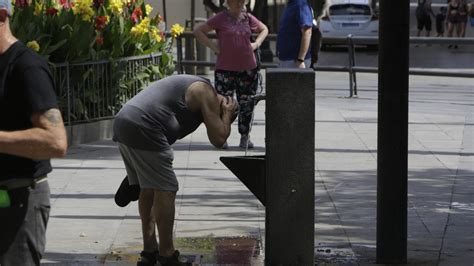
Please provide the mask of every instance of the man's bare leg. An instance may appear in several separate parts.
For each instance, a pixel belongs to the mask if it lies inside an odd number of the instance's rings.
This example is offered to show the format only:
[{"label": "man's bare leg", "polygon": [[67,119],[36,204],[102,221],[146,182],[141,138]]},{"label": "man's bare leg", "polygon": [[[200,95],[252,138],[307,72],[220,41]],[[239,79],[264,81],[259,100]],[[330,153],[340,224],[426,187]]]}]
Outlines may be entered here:
[{"label": "man's bare leg", "polygon": [[153,252],[158,250],[158,245],[156,237],[155,228],[155,221],[153,211],[154,193],[153,189],[142,188],[140,192],[139,199],[139,212],[141,220],[142,226],[142,232],[144,248],[144,251],[149,252]]},{"label": "man's bare leg", "polygon": [[176,192],[161,191],[154,189],[154,201],[153,210],[156,221],[158,229],[159,243],[159,252],[161,256],[166,257],[172,256],[175,251],[173,241],[173,230],[175,214],[175,202]]}]

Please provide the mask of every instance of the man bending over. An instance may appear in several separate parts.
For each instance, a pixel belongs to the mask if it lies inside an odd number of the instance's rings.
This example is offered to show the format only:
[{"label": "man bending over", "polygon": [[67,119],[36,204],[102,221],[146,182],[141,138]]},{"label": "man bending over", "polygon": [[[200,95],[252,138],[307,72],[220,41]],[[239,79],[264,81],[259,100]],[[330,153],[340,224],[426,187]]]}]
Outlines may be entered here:
[{"label": "man bending over", "polygon": [[[142,228],[144,249],[141,253],[141,258],[137,265],[154,265],[157,261],[164,265],[186,265],[180,258],[178,251],[174,249],[172,236],[175,212],[175,198],[178,187],[178,182],[172,166],[173,160],[173,152],[170,146],[178,139],[182,138],[196,130],[201,123],[205,124],[210,142],[216,147],[220,147],[226,142],[231,130],[231,125],[237,114],[238,105],[235,99],[218,95],[208,80],[196,76],[186,75],[174,75],[155,82],[151,84],[125,104],[115,118],[114,127],[114,140],[119,143],[119,147],[126,169],[130,185],[140,184],[140,193],[138,202]],[[155,222],[158,229],[159,246],[155,234]]]}]

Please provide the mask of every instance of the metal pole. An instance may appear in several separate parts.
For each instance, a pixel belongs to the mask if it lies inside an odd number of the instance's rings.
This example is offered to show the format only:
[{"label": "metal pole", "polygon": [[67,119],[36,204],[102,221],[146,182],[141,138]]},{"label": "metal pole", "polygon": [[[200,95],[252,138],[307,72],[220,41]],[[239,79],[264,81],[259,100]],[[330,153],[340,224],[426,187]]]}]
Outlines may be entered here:
[{"label": "metal pole", "polygon": [[71,94],[70,89],[71,91],[70,84],[70,78],[69,80],[70,74],[70,67],[68,61],[66,64],[66,88],[67,94],[66,92],[67,98],[67,122],[69,129],[70,135],[69,142],[69,146],[73,144],[72,142],[73,138],[73,133],[74,133],[72,124],[71,123],[71,115],[72,117],[71,110],[72,106],[71,99]]},{"label": "metal pole", "polygon": [[191,0],[191,20],[190,24],[191,30],[192,31],[194,30],[195,16],[195,0]]},{"label": "metal pole", "polygon": [[[195,21],[195,0],[191,0],[191,16],[190,27],[191,33],[194,29]],[[191,46],[185,48],[190,48],[191,50],[190,54],[191,58],[191,60],[196,60],[196,40],[195,38],[191,38],[190,40]],[[196,74],[196,68],[192,68],[192,74]]]},{"label": "metal pole", "polygon": [[409,77],[409,22],[410,0],[380,0],[379,73],[378,80],[379,84],[378,101],[378,145],[377,168],[377,247],[376,254],[378,264],[399,264],[407,262],[407,194],[408,132],[408,99]]},{"label": "metal pole", "polygon": [[352,37],[351,39],[351,51],[352,73],[352,78],[354,83],[353,84],[353,90],[354,94],[353,97],[357,97],[358,96],[357,89],[357,84],[356,73],[357,73],[355,69],[354,68],[356,64],[355,59],[355,48],[354,43]]},{"label": "metal pole", "polygon": [[167,22],[167,18],[166,7],[166,0],[163,0],[163,6],[162,4],[163,8],[163,18],[165,22]]},{"label": "metal pole", "polygon": [[353,87],[354,89],[353,80],[353,71],[352,66],[353,68],[352,55],[353,51],[352,46],[353,48],[352,36],[350,33],[347,37],[348,58],[348,68],[350,93],[349,97],[353,97]]},{"label": "metal pole", "polygon": [[279,19],[278,10],[278,5],[277,0],[273,0],[273,20],[271,30],[273,32],[277,32],[278,30],[278,17]]},{"label": "metal pole", "polygon": [[184,70],[181,62],[182,62],[183,57],[182,44],[182,38],[183,37],[179,36],[176,38],[177,44],[177,70],[179,74],[183,74]]}]

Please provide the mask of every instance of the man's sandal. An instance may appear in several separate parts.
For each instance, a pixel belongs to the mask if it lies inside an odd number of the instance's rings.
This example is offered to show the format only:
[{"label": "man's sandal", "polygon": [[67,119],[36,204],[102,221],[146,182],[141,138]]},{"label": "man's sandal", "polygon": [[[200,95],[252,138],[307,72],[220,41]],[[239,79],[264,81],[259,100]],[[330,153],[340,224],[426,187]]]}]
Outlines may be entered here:
[{"label": "man's sandal", "polygon": [[137,266],[152,266],[156,265],[159,255],[159,251],[148,252],[146,251],[142,251],[140,254],[140,258],[138,262],[137,261]]},{"label": "man's sandal", "polygon": [[128,180],[128,176],[125,176],[116,193],[114,198],[115,202],[118,206],[123,207],[127,206],[131,201],[135,201],[139,199],[140,189],[139,185],[130,185]]}]

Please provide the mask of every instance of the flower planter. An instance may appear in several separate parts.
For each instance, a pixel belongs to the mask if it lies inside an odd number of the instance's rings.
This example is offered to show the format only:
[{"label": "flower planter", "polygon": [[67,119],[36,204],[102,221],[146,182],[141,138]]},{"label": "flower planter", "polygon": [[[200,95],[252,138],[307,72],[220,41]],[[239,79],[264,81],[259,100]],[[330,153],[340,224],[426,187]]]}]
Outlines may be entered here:
[{"label": "flower planter", "polygon": [[159,79],[160,75],[158,67],[161,57],[158,53],[153,55],[141,56],[123,58],[112,61],[101,61],[72,64],[65,63],[61,64],[53,64],[51,68],[55,84],[55,88],[61,112],[66,125],[73,125],[92,122],[112,118],[125,102],[134,96],[150,82]]}]

